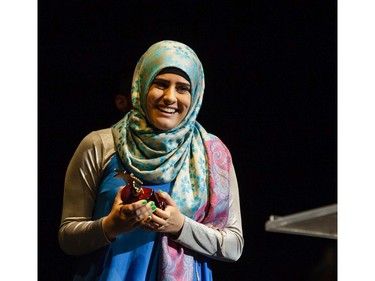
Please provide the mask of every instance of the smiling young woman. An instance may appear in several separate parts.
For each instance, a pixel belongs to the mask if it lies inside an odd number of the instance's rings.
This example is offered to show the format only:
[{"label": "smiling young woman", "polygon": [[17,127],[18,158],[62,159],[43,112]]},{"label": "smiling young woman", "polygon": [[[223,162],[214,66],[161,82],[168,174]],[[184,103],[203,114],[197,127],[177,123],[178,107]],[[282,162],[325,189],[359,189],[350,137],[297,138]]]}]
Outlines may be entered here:
[{"label": "smiling young woman", "polygon": [[[73,156],[66,172],[62,218],[59,231],[59,240],[62,250],[68,254],[81,257],[73,280],[212,280],[210,260],[237,261],[242,253],[244,242],[242,230],[239,194],[236,176],[230,152],[219,138],[207,132],[196,120],[202,103],[205,84],[202,64],[193,50],[184,44],[174,41],[161,41],[151,46],[137,62],[132,83],[132,109],[112,127],[92,132],[83,139]],[[143,186],[154,190],[166,203],[164,208],[157,208],[154,203],[146,200],[122,201],[121,192],[127,184],[126,179],[116,177],[115,169],[125,170],[140,180]]]}]

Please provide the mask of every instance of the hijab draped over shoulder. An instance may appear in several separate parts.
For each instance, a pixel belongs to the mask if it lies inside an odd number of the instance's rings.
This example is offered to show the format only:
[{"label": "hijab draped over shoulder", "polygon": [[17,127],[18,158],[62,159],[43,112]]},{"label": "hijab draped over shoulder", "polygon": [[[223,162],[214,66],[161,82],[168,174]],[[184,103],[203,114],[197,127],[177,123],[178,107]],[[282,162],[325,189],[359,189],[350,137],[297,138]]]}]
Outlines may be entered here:
[{"label": "hijab draped over shoulder", "polygon": [[[188,46],[179,42],[166,40],[154,44],[145,52],[138,62],[134,72],[131,90],[133,109],[125,115],[123,119],[114,125],[112,129],[117,151],[125,167],[141,179],[147,182],[157,184],[171,182],[171,196],[175,201],[182,214],[195,220],[216,228],[223,228],[227,221],[229,205],[229,173],[231,162],[230,154],[223,143],[216,137],[206,132],[204,128],[196,121],[202,103],[205,84],[203,67],[195,52]],[[192,102],[186,117],[177,127],[167,131],[161,131],[151,125],[147,119],[146,110],[146,97],[152,82],[159,72],[168,67],[174,67],[184,71],[189,78],[191,85],[191,94]],[[182,250],[176,248],[180,247],[167,242],[168,246],[176,249],[176,253],[167,248],[162,249],[166,255],[180,255]],[[163,265],[164,274],[168,275],[168,268]],[[181,269],[181,274],[188,274]],[[174,268],[174,274],[179,271]],[[168,239],[165,235],[164,239]]]}]

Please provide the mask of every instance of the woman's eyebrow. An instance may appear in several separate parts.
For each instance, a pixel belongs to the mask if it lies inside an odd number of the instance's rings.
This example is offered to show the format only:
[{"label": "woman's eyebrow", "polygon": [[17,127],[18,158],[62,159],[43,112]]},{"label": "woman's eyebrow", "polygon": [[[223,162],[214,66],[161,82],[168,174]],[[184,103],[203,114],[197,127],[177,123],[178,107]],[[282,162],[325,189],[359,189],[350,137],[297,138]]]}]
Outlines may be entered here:
[{"label": "woman's eyebrow", "polygon": [[[155,82],[159,82],[170,83],[170,81],[166,79],[158,78],[156,78],[152,81]],[[191,86],[190,83],[182,82],[176,82],[176,84],[181,85],[183,85],[189,87]]]},{"label": "woman's eyebrow", "polygon": [[160,78],[156,78],[152,81],[155,82],[164,82],[168,83],[170,81]]},{"label": "woman's eyebrow", "polygon": [[190,83],[180,82],[175,83],[179,85],[183,85],[189,87],[190,87]]}]

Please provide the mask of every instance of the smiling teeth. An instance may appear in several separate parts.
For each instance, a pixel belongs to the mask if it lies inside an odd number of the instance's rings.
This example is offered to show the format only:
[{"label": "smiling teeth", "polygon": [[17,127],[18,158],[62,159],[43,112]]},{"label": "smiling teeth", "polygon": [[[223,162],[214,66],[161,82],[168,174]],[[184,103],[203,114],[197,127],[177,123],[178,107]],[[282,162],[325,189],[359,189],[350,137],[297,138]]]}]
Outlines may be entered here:
[{"label": "smiling teeth", "polygon": [[168,113],[174,113],[177,111],[175,109],[164,107],[159,107],[160,110]]}]

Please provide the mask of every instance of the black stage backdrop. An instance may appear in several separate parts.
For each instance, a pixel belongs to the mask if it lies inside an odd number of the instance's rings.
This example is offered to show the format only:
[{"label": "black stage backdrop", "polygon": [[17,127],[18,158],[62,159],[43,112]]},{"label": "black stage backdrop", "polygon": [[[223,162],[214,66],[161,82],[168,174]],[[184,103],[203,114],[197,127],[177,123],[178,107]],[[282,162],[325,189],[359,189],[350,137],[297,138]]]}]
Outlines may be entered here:
[{"label": "black stage backdrop", "polygon": [[131,74],[138,59],[151,44],[166,39],[181,41],[194,49],[203,63],[206,77],[206,89],[203,105],[198,120],[208,131],[221,137],[232,153],[239,183],[245,245],[242,257],[235,263],[213,263],[215,280],[297,281],[306,280],[336,280],[336,240],[295,235],[265,232],[264,224],[271,214],[284,215],[332,204],[337,202],[337,2],[332,0],[302,1],[112,1],[39,1],[38,8],[38,228],[38,280],[69,280],[74,260],[62,253],[58,246],[57,235],[61,212],[65,171],[72,154],[82,138],[91,131],[110,126],[120,118],[112,102],[119,77]]}]

